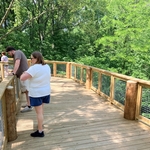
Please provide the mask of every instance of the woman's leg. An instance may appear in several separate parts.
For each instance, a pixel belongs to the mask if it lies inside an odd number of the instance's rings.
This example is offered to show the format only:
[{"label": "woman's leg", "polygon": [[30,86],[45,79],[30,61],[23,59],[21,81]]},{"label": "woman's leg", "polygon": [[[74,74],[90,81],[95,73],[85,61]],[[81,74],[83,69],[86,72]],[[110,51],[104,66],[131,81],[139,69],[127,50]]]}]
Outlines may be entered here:
[{"label": "woman's leg", "polygon": [[43,131],[43,126],[42,128],[43,122],[43,104],[39,106],[35,106],[35,109],[37,116],[38,128],[39,132]]}]

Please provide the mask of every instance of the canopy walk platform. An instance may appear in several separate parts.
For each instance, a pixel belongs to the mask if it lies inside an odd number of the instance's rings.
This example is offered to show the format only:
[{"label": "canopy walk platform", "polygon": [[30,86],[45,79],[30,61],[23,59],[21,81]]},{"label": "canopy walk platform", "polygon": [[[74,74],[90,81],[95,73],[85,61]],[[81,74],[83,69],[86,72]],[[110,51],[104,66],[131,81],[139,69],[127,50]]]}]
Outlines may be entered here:
[{"label": "canopy walk platform", "polygon": [[[150,150],[150,127],[142,122],[134,120],[130,120],[124,119],[124,112],[109,101],[97,94],[92,90],[88,89],[76,82],[71,79],[55,77],[52,77],[51,82],[51,86],[52,90],[51,95],[51,103],[44,106],[44,127],[45,137],[41,138],[36,138],[30,137],[30,133],[37,130],[36,114],[34,110],[29,112],[23,113],[18,112],[17,117],[17,139],[13,141],[7,143],[6,150]],[[22,97],[19,103],[20,106],[25,104],[25,95],[22,93]]]}]

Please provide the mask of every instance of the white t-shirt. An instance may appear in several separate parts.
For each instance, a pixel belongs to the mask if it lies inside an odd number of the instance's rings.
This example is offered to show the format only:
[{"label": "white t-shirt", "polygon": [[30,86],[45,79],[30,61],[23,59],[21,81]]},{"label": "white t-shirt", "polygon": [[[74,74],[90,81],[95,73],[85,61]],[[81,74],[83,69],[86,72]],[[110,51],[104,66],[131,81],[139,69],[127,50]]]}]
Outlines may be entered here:
[{"label": "white t-shirt", "polygon": [[1,57],[1,61],[4,62],[8,62],[8,57],[4,55]]},{"label": "white t-shirt", "polygon": [[51,91],[50,85],[51,71],[50,67],[46,64],[46,65],[39,64],[35,64],[29,68],[26,72],[30,74],[33,77],[27,80],[30,82],[28,82],[28,86],[29,96],[34,97],[40,97],[49,95]]}]

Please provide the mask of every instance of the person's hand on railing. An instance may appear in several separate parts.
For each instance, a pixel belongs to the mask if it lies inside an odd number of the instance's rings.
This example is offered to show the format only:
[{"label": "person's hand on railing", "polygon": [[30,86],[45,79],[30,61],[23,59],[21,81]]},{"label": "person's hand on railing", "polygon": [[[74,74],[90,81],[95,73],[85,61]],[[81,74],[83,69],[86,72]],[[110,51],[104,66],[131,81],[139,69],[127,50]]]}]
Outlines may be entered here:
[{"label": "person's hand on railing", "polygon": [[11,76],[15,75],[13,71],[12,71],[8,73],[8,76]]}]

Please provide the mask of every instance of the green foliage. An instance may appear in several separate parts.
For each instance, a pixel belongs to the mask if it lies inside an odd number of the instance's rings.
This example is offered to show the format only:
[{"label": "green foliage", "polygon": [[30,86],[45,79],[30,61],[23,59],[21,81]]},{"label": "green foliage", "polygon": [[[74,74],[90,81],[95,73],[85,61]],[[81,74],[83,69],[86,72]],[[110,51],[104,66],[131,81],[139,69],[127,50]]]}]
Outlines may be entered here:
[{"label": "green foliage", "polygon": [[147,118],[150,118],[150,89],[146,88],[143,88],[142,91],[142,96],[141,109],[141,115]]},{"label": "green foliage", "polygon": [[119,102],[124,105],[125,103],[125,98],[126,86],[126,82],[118,79],[115,79],[115,89],[114,87],[115,90],[114,95],[114,99],[118,101]]},{"label": "green foliage", "polygon": [[83,64],[95,67],[100,68],[102,69],[107,68],[107,62],[105,65],[105,59],[103,58],[101,58],[93,56],[84,56],[86,57],[82,57],[75,60],[75,62],[82,64]]},{"label": "green foliage", "polygon": [[114,0],[108,1],[107,10],[106,14],[102,19],[102,25],[100,28],[99,32],[103,35],[101,38],[97,39],[96,44],[98,48],[99,45],[101,49],[99,50],[105,58],[107,57],[109,61],[108,62],[109,67],[108,67],[111,71],[117,68],[117,72],[124,74],[133,76],[141,78],[146,78],[150,76],[145,72],[149,72],[149,61],[144,61],[150,59],[149,55],[149,37],[150,39],[149,32],[149,21],[147,17],[150,13],[150,7],[149,7],[147,2],[145,1],[134,1],[130,0],[124,1]]},{"label": "green foliage", "polygon": [[107,95],[110,96],[110,83],[111,79],[110,81],[110,76],[102,75],[102,84],[101,91]]},{"label": "green foliage", "polygon": [[[150,11],[149,2],[144,0],[139,1],[129,0],[124,1],[116,0],[87,0],[83,1],[79,0],[65,0],[67,1],[60,0],[54,1],[48,0],[42,1],[23,0],[25,1],[15,0],[13,6],[4,21],[3,26],[0,31],[0,35],[1,45],[0,44],[1,51],[5,49],[6,46],[11,45],[18,49],[23,50],[29,59],[31,53],[36,50],[42,52],[45,59],[54,60],[73,61],[107,70],[124,74],[144,79],[150,79],[150,57],[149,53],[150,51],[149,47],[150,43],[150,23],[149,19]],[[0,2],[1,12],[0,16],[2,19],[9,5],[11,0],[5,1]]]}]

